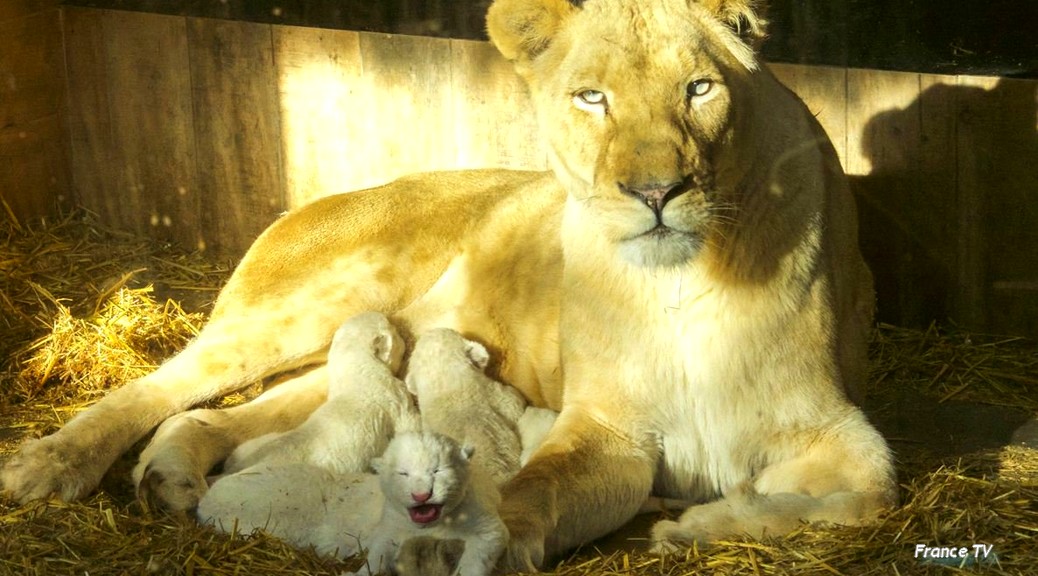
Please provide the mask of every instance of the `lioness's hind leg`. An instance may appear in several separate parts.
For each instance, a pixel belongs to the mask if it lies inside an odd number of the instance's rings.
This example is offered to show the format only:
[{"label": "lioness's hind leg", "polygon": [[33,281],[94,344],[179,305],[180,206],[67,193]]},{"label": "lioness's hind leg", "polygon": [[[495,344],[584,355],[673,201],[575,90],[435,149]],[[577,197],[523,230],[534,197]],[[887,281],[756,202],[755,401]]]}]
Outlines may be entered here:
[{"label": "lioness's hind leg", "polygon": [[653,528],[653,541],[658,551],[669,551],[694,542],[702,544],[729,537],[748,536],[755,538],[781,535],[791,532],[803,523],[822,522],[845,525],[858,525],[874,520],[881,511],[896,504],[896,486],[890,453],[884,441],[859,411],[854,411],[827,429],[815,431],[800,454],[766,467],[755,477],[730,491],[722,499],[688,508],[677,521],[660,521]]},{"label": "lioness's hind leg", "polygon": [[677,521],[665,520],[656,523],[652,530],[652,539],[656,552],[671,552],[696,543],[703,546],[719,539],[748,536],[756,539],[790,533],[805,523],[822,522],[843,525],[858,525],[870,521],[890,503],[884,494],[876,492],[839,492],[820,497],[796,493],[760,494],[747,487],[716,501],[688,508]]},{"label": "lioness's hind leg", "polygon": [[139,497],[158,507],[172,511],[185,511],[194,508],[208,489],[206,475],[244,441],[265,434],[289,430],[299,425],[325,400],[327,389],[327,369],[320,366],[275,387],[251,402],[230,408],[217,410],[193,410],[175,415],[163,423],[141,455],[133,474]]},{"label": "lioness's hind leg", "polygon": [[[137,441],[167,418],[200,402],[228,394],[266,376],[321,359],[336,323],[330,321],[326,334],[302,324],[303,333],[285,327],[287,311],[256,310],[250,319],[228,318],[215,319],[183,350],[151,373],[111,392],[97,403],[77,415],[53,435],[27,442],[0,468],[0,485],[10,497],[21,502],[57,495],[66,500],[75,500],[85,496],[96,487],[111,464]],[[261,329],[257,327],[269,326],[278,328]]]}]

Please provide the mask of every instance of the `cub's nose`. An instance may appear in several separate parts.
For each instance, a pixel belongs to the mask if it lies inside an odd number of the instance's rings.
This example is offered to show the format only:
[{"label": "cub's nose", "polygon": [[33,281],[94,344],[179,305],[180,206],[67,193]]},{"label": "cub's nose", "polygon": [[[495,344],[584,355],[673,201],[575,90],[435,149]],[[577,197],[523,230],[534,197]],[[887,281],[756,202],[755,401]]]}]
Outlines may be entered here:
[{"label": "cub's nose", "polygon": [[423,504],[428,501],[431,497],[431,492],[422,492],[420,493],[412,493],[411,496],[416,503]]},{"label": "cub's nose", "polygon": [[680,180],[666,183],[649,183],[637,185],[629,185],[618,181],[618,187],[623,193],[633,197],[644,203],[653,210],[658,217],[666,204],[676,197],[680,195],[682,191],[681,186],[684,183]]}]

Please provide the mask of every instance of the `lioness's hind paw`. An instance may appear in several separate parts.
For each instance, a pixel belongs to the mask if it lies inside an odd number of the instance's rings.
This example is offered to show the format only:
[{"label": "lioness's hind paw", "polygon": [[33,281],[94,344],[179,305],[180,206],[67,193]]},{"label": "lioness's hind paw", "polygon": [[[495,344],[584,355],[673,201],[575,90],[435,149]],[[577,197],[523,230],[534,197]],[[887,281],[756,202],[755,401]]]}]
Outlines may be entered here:
[{"label": "lioness's hind paw", "polygon": [[97,473],[84,466],[78,466],[74,455],[65,453],[55,441],[49,438],[27,441],[22,447],[5,462],[0,470],[0,486],[8,497],[20,503],[56,496],[67,501],[79,500],[89,494],[99,483],[103,470]]},{"label": "lioness's hind paw", "polygon": [[162,510],[167,512],[182,513],[193,510],[197,507],[201,499],[206,494],[209,485],[207,479],[201,475],[195,475],[179,470],[164,469],[154,465],[150,465],[145,468],[137,486],[138,499],[144,502],[153,510]]},{"label": "lioness's hind paw", "polygon": [[651,551],[655,554],[665,556],[677,553],[684,553],[693,543],[698,542],[701,546],[705,545],[706,541],[692,533],[680,523],[672,520],[661,520],[653,526],[651,535],[652,543]]}]

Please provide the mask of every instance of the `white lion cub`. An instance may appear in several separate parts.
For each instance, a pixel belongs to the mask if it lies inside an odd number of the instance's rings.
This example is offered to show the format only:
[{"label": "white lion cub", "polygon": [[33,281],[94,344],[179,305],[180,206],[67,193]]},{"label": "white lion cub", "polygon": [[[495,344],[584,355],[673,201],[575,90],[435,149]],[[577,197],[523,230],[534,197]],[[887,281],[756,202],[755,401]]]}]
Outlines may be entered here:
[{"label": "white lion cub", "polygon": [[329,384],[327,401],[314,411],[304,423],[289,432],[268,434],[244,443],[236,449],[224,464],[224,473],[234,473],[260,463],[267,465],[307,462],[337,473],[366,472],[370,460],[379,455],[397,432],[418,429],[419,423],[417,412],[403,382],[394,376],[400,366],[405,348],[403,341],[396,329],[382,313],[366,312],[354,316],[345,321],[335,333],[328,355]]},{"label": "white lion cub", "polygon": [[396,562],[399,546],[412,537],[427,537],[464,540],[464,547],[455,573],[461,576],[486,576],[492,571],[508,540],[508,531],[496,512],[501,497],[492,480],[480,468],[471,464],[473,448],[461,446],[449,437],[434,432],[400,434],[391,441],[382,457],[371,461],[377,472],[384,500],[381,516],[369,542],[366,567],[356,574],[399,573]]},{"label": "white lion cub", "polygon": [[519,425],[527,403],[516,389],[492,379],[484,373],[490,357],[485,347],[477,342],[466,339],[457,332],[446,328],[435,328],[422,333],[412,349],[405,379],[407,389],[416,396],[423,429],[447,435],[462,444],[475,447],[476,461],[499,486],[519,472],[522,447]]}]

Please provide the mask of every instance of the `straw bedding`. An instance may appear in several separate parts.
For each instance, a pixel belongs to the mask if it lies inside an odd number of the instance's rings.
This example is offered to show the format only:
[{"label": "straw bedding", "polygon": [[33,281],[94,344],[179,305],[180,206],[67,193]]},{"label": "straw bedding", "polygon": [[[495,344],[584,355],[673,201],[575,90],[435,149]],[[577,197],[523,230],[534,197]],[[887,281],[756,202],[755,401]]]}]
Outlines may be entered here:
[{"label": "straw bedding", "polygon": [[[872,345],[873,385],[867,409],[898,453],[903,505],[872,526],[859,528],[808,526],[781,540],[724,542],[666,559],[635,551],[636,545],[606,554],[589,545],[553,568],[557,574],[667,574],[943,574],[948,573],[1031,574],[1038,565],[1038,450],[1010,443],[1002,425],[1020,423],[1038,414],[1038,344],[1023,339],[990,337],[932,328],[926,332],[879,326]],[[105,228],[78,212],[51,221],[31,224],[0,217],[0,454],[11,452],[23,438],[49,433],[112,387],[148,371],[194,336],[230,266]],[[95,497],[80,503],[41,502],[19,507],[0,498],[0,574],[167,574],[214,575],[337,574],[354,566],[291,548],[261,533],[220,535],[185,520],[149,513],[136,503],[128,479],[132,456],[118,462]],[[915,558],[916,545],[945,546],[993,545],[990,556],[955,567]],[[925,431],[928,422],[958,436],[951,439]]]}]

